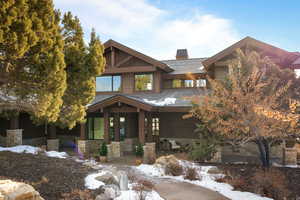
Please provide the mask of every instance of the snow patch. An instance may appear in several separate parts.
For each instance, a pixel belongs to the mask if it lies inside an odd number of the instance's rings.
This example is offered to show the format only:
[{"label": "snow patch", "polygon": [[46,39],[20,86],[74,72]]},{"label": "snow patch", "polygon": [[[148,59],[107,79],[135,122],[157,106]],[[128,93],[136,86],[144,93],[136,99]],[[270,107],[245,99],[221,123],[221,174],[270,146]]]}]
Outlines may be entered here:
[{"label": "snow patch", "polygon": [[173,104],[177,103],[176,102],[176,98],[172,98],[168,97],[169,98],[165,98],[164,100],[159,101],[153,100],[143,99],[146,103],[153,104],[157,106],[163,106]]},{"label": "snow patch", "polygon": [[186,161],[180,161],[180,162],[184,169],[187,169],[187,167],[195,167],[198,173],[202,178],[201,181],[193,181],[187,180],[182,176],[171,176],[165,175],[164,170],[160,165],[148,165],[144,164],[134,168],[139,170],[145,174],[156,177],[172,179],[183,182],[186,182],[204,187],[214,191],[216,191],[225,196],[233,200],[247,199],[256,200],[273,200],[271,199],[266,197],[262,197],[259,195],[252,193],[248,192],[234,191],[232,186],[226,183],[220,183],[215,181],[217,177],[218,178],[224,176],[223,174],[215,174],[213,175],[208,173],[208,170],[214,166],[199,166],[194,163],[193,163]]},{"label": "snow patch", "polygon": [[[121,195],[114,199],[117,200],[126,200],[139,199],[138,196],[137,192],[133,190],[132,189],[132,184],[129,185],[130,190],[126,191],[121,191]],[[146,200],[164,200],[157,192],[153,190],[153,191],[147,193],[147,195],[145,199]]]},{"label": "snow patch", "polygon": [[101,186],[106,185],[102,182],[97,180],[96,178],[105,174],[106,173],[108,172],[103,171],[101,172],[88,175],[85,179],[85,187],[89,189],[94,190],[100,187]]},{"label": "snow patch", "polygon": [[40,151],[42,150],[40,148],[26,145],[18,145],[20,146],[8,147],[1,147],[0,145],[0,151],[8,151],[16,153],[25,153],[36,154]]},{"label": "snow patch", "polygon": [[62,158],[63,159],[68,157],[68,154],[65,152],[50,151],[47,151],[46,154],[48,157]]}]

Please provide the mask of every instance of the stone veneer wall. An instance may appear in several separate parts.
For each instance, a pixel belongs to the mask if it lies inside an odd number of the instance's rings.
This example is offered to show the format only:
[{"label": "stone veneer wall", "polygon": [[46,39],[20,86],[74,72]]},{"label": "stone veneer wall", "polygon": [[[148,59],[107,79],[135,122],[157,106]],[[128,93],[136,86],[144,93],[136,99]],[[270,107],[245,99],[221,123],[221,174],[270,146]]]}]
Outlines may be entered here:
[{"label": "stone veneer wall", "polygon": [[20,145],[22,145],[22,137],[23,133],[22,135],[23,130],[21,129],[16,129],[12,130],[7,130],[6,142],[6,146],[10,147]]},{"label": "stone veneer wall", "polygon": [[89,154],[95,154],[97,153],[98,155],[102,142],[103,144],[103,140],[78,140],[77,142],[78,148],[80,152],[86,155]]}]

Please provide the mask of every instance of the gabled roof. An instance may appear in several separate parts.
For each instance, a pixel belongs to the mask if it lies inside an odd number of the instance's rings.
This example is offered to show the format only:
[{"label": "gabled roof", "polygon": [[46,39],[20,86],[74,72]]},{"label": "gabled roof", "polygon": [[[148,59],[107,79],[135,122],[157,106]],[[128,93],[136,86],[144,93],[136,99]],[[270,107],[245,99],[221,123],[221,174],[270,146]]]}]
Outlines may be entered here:
[{"label": "gabled roof", "polygon": [[194,73],[192,74],[201,73],[205,73],[205,71],[204,67],[202,63],[206,58],[190,58],[192,59],[174,60],[162,60],[161,62],[165,63],[166,64],[173,69],[174,69],[174,71],[168,74],[181,74]]},{"label": "gabled roof", "polygon": [[207,70],[209,66],[214,63],[228,55],[232,54],[236,49],[243,47],[246,45],[251,45],[259,48],[264,49],[271,52],[276,55],[281,56],[286,56],[291,53],[289,52],[279,48],[263,42],[250,37],[245,37],[245,38],[241,40],[227,48],[211,57],[203,61],[203,64]]},{"label": "gabled roof", "polygon": [[153,58],[139,52],[122,44],[115,41],[111,39],[104,43],[104,47],[107,48],[114,47],[119,49],[142,60],[151,64],[161,69],[166,72],[171,72],[174,70],[169,67],[169,66],[164,63],[157,60]]}]

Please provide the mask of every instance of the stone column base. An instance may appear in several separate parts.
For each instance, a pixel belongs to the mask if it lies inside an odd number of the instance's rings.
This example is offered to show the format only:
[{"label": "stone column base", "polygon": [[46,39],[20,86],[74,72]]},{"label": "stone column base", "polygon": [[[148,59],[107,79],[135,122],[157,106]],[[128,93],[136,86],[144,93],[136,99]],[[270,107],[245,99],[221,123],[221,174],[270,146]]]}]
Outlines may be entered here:
[{"label": "stone column base", "polygon": [[143,146],[144,151],[143,162],[146,164],[153,164],[155,162],[156,156],[156,143],[146,143],[144,147]]},{"label": "stone column base", "polygon": [[283,149],[284,157],[283,155],[284,159],[283,164],[286,165],[297,165],[297,149],[291,148],[285,148]]},{"label": "stone column base", "polygon": [[88,141],[86,140],[78,140],[77,143],[79,153],[84,154],[82,155],[87,155],[89,152],[88,145]]},{"label": "stone column base", "polygon": [[121,157],[121,143],[119,142],[111,142],[111,154],[113,158],[117,158]]},{"label": "stone column base", "polygon": [[12,130],[7,130],[6,142],[6,146],[10,147],[20,145],[22,145],[22,134],[23,130],[21,129],[16,129]]},{"label": "stone column base", "polygon": [[48,139],[47,142],[47,150],[50,151],[59,151],[59,139]]}]

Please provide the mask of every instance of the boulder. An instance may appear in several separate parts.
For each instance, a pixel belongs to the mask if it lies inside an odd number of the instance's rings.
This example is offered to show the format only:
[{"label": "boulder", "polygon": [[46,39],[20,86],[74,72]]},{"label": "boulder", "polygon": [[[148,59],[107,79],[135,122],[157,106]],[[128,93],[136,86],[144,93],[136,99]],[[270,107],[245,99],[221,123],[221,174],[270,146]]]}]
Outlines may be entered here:
[{"label": "boulder", "polygon": [[111,173],[110,172],[106,172],[106,173],[102,175],[95,178],[95,179],[104,183],[107,185],[112,185],[110,184],[119,185],[119,183],[115,176]]},{"label": "boulder", "polygon": [[36,190],[31,186],[27,184],[19,182],[15,182],[10,180],[0,180],[0,200],[44,200]]},{"label": "boulder", "polygon": [[98,194],[95,200],[110,200],[114,199],[120,195],[121,193],[119,187],[115,185],[106,185],[101,188],[103,191],[103,193],[99,195]]},{"label": "boulder", "polygon": [[179,161],[174,155],[170,155],[168,156],[162,156],[157,159],[156,158],[155,164],[158,165],[162,165],[160,166],[165,167],[169,165],[169,164],[174,165],[180,165]]},{"label": "boulder", "polygon": [[207,173],[212,174],[222,174],[223,172],[218,168],[214,166],[212,166],[212,167],[208,169]]}]

